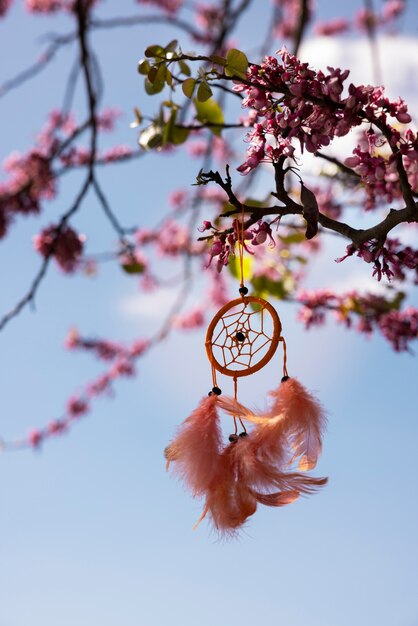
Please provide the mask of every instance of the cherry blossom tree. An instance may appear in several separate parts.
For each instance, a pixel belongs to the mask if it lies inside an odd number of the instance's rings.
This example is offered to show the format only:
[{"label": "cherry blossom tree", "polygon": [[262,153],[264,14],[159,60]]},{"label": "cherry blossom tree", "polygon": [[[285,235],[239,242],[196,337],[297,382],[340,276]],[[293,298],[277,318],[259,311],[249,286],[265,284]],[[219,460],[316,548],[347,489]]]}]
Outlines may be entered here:
[{"label": "cherry blossom tree", "polygon": [[[40,446],[46,439],[64,432],[91,409],[93,400],[113,387],[118,378],[136,376],[136,362],[174,331],[203,327],[213,311],[231,298],[238,288],[237,249],[242,244],[246,250],[245,279],[250,293],[298,305],[298,317],[307,330],[324,324],[332,317],[348,328],[364,334],[380,333],[394,351],[411,351],[418,336],[418,311],[409,299],[418,281],[418,249],[409,243],[418,223],[418,135],[406,102],[388,97],[382,85],[353,84],[347,69],[328,66],[326,72],[300,60],[300,47],[307,33],[331,36],[342,33],[366,33],[379,83],[378,31],[395,33],[406,6],[404,0],[384,0],[375,6],[368,0],[357,14],[319,22],[311,0],[273,0],[265,14],[264,32],[247,49],[233,40],[241,18],[252,4],[251,0],[218,0],[208,3],[173,0],[137,0],[128,16],[101,17],[101,0],[24,0],[28,13],[45,15],[45,23],[61,13],[67,15],[72,25],[68,32],[50,35],[42,55],[22,72],[0,84],[0,98],[31,83],[65,49],[72,47],[75,57],[63,94],[55,93],[56,101],[34,143],[25,153],[5,155],[3,179],[0,183],[0,238],[7,238],[25,216],[43,216],[50,200],[60,196],[60,181],[69,171],[78,171],[78,187],[72,203],[52,223],[33,234],[33,245],[40,262],[24,295],[1,314],[0,328],[2,332],[48,288],[48,273],[55,263],[65,275],[98,271],[104,258],[120,266],[144,292],[163,288],[165,280],[158,275],[159,257],[178,267],[178,299],[155,336],[135,338],[128,346],[109,338],[86,337],[73,327],[65,341],[67,349],[87,351],[107,365],[102,375],[68,400],[63,416],[13,441],[2,441],[3,451]],[[196,164],[196,180],[183,180],[158,210],[154,229],[137,222],[124,227],[97,172],[138,159],[137,168],[151,154],[187,154]],[[108,32],[116,28],[138,28],[138,76],[148,97],[133,103],[132,144],[101,148],[101,137],[114,129],[120,115],[114,105],[105,101],[100,64],[92,42],[95,32]],[[339,294],[325,284],[318,292],[303,287],[312,262],[324,251],[323,243],[328,236],[338,237],[342,247],[338,263],[350,264],[357,256],[383,288],[378,293],[353,290]],[[115,235],[115,248],[95,257],[88,248],[89,233],[77,232],[72,218],[84,210],[89,193],[94,193]],[[188,309],[183,305],[197,275],[207,289],[201,304]],[[148,42],[146,25],[160,24],[172,29],[172,41]],[[87,104],[84,119],[76,117],[74,99],[81,92]],[[6,20],[14,0],[0,0],[0,17]],[[369,216],[370,227],[359,227],[363,214]]]}]

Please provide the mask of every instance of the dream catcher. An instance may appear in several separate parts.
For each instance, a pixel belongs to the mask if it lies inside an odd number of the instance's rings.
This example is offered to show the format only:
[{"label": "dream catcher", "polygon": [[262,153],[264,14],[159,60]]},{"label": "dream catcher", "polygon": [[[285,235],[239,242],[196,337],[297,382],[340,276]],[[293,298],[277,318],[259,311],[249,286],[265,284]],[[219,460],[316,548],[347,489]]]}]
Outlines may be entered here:
[{"label": "dream catcher", "polygon": [[[204,510],[196,525],[208,515],[218,532],[232,533],[241,527],[250,516],[254,514],[259,504],[278,507],[291,503],[301,495],[313,493],[327,482],[327,478],[315,478],[303,472],[315,467],[321,449],[325,418],[321,405],[298,381],[288,375],[286,359],[286,345],[279,316],[271,304],[262,298],[249,295],[243,279],[244,220],[242,215],[239,248],[239,256],[241,272],[240,297],[228,303],[219,310],[208,327],[205,344],[212,371],[212,389],[180,427],[177,435],[165,450],[167,469],[172,466],[194,496],[204,498]],[[237,401],[238,380],[258,371],[272,359],[280,344],[283,351],[283,373],[279,387],[270,393],[271,399],[269,410],[263,412],[252,411]],[[217,380],[218,373],[233,378],[234,397],[223,396]],[[220,412],[232,417],[234,431],[229,436],[229,441],[224,443],[220,423]]]}]

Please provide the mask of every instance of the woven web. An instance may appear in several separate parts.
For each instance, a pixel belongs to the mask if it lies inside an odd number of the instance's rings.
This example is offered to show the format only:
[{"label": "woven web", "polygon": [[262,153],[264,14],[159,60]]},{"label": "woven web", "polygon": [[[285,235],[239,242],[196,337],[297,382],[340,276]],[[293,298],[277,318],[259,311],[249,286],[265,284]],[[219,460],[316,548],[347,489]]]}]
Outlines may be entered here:
[{"label": "woven web", "polygon": [[269,349],[273,336],[273,323],[270,313],[261,305],[255,305],[255,310],[250,308],[248,304],[242,303],[223,315],[219,320],[212,334],[212,352],[218,363],[233,371],[245,370],[257,364],[265,355]]}]

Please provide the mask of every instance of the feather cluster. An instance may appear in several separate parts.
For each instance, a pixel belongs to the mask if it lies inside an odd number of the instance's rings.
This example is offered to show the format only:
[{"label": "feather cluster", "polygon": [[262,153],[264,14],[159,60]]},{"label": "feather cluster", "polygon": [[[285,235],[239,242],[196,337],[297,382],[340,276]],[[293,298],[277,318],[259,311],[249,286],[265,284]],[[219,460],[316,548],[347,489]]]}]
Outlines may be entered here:
[{"label": "feather cluster", "polygon": [[[165,454],[168,468],[172,466],[194,496],[205,497],[204,510],[198,524],[208,513],[215,528],[222,533],[234,533],[255,513],[258,504],[277,507],[291,503],[301,495],[313,493],[327,482],[327,478],[316,478],[302,473],[315,467],[322,445],[322,435],[325,425],[324,411],[318,401],[295,379],[285,378],[276,391],[271,392],[272,404],[267,413],[252,412],[233,398],[213,395],[203,399],[198,407],[183,423],[173,441],[166,447]],[[243,433],[233,442],[223,446],[219,415],[219,409],[233,416],[252,422],[254,426],[248,434]]]}]

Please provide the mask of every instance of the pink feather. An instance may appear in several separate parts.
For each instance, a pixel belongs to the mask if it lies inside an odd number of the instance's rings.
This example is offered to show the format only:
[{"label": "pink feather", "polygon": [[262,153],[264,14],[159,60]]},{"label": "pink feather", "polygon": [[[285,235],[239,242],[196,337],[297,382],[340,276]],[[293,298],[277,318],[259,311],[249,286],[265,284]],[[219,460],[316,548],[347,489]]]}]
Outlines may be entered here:
[{"label": "pink feather", "polygon": [[259,414],[249,409],[234,399],[229,397],[223,397],[219,399],[219,407],[229,414],[238,417],[256,424],[256,426],[251,432],[252,445],[260,456],[274,459],[274,463],[280,463],[284,467],[289,464],[291,457],[288,447],[288,439],[285,430],[285,426],[282,416],[270,414]]},{"label": "pink feather", "polygon": [[177,435],[171,443],[165,448],[165,457],[167,461],[167,470],[174,463],[174,470],[184,481],[194,496],[204,495],[209,486],[217,476],[219,471],[218,467],[221,456],[222,443],[217,406],[217,396],[213,395],[203,399],[196,410],[184,421],[180,427]]},{"label": "pink feather", "polygon": [[[306,470],[314,467],[321,449],[321,438],[325,423],[324,413],[318,401],[296,379],[287,379],[273,394],[273,404],[269,412],[262,414],[252,411],[232,398],[213,396],[203,399],[199,406],[182,424],[176,437],[165,450],[168,468],[172,462],[175,469],[195,496],[205,496],[205,507],[198,524],[208,513],[215,528],[222,534],[234,534],[256,510],[258,504],[277,507],[289,504],[303,494],[313,493],[328,482],[326,478],[315,478],[300,472],[289,471],[289,467],[295,459],[299,459],[299,470]],[[223,448],[217,407],[232,415],[253,422],[254,426],[249,434]]]},{"label": "pink feather", "polygon": [[273,398],[273,404],[270,411],[271,416],[280,416],[284,434],[288,439],[293,452],[291,463],[299,458],[298,468],[303,471],[314,468],[322,448],[322,437],[326,422],[324,411],[318,400],[306,390],[304,386],[295,378],[289,378],[281,383],[278,389],[270,393]]},{"label": "pink feather", "polygon": [[277,507],[289,504],[298,498],[300,494],[311,494],[328,481],[323,478],[315,478],[302,473],[282,471],[273,464],[257,457],[257,449],[252,438],[254,431],[246,437],[240,438],[237,443],[230,444],[225,448],[219,466],[219,476],[207,488],[205,508],[201,520],[208,512],[216,529],[222,533],[233,533],[239,529],[251,515],[255,513],[258,504]]},{"label": "pink feather", "polygon": [[299,498],[300,494],[298,491],[288,491],[272,493],[265,494],[252,491],[258,503],[268,506],[278,507],[293,503],[297,499]]},{"label": "pink feather", "polygon": [[257,507],[257,502],[255,497],[250,491],[244,482],[239,479],[235,449],[240,442],[236,444],[230,444],[224,449],[219,467],[221,468],[218,479],[212,482],[207,491],[205,511],[209,513],[216,529],[223,533],[234,533],[239,527],[243,525],[247,518],[255,512]]}]

